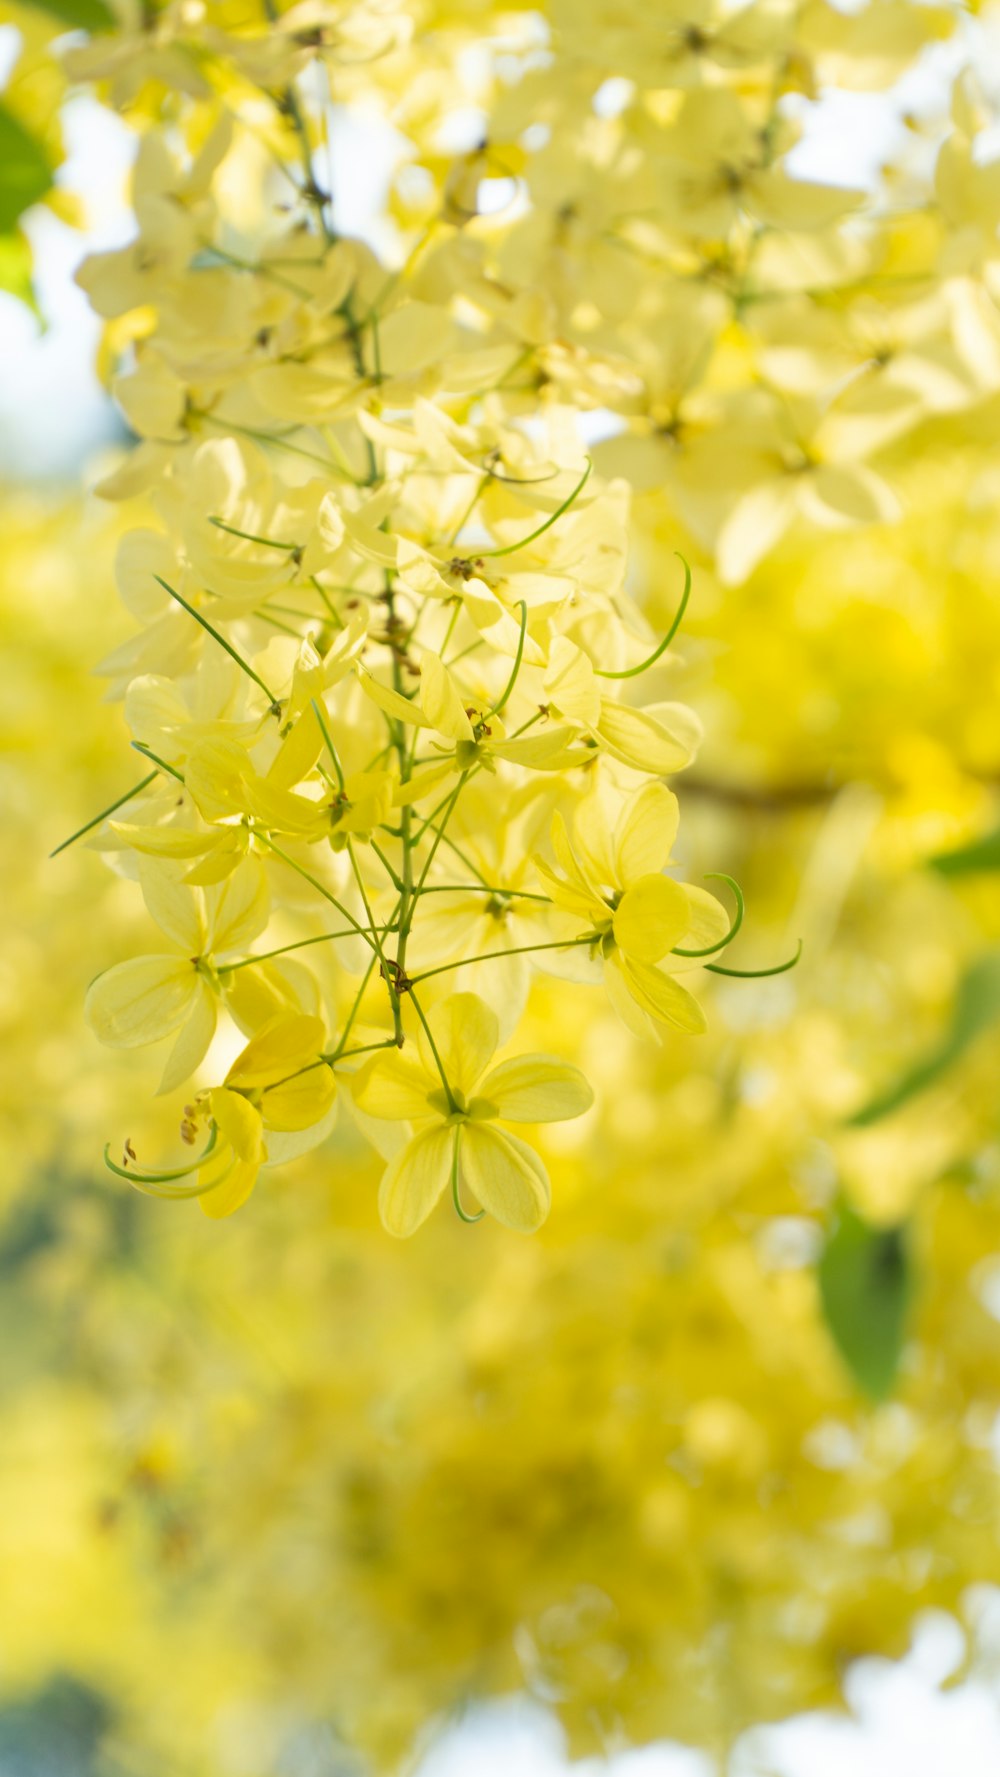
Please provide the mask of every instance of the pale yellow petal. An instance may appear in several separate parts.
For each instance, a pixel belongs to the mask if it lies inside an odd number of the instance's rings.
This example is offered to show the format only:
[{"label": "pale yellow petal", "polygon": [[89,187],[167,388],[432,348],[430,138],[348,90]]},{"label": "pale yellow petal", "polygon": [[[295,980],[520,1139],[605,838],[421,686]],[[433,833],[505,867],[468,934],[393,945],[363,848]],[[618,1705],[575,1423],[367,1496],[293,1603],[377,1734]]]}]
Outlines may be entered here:
[{"label": "pale yellow petal", "polygon": [[404,1238],[414,1233],[432,1211],[449,1183],[455,1133],[440,1123],[412,1138],[386,1169],[379,1189],[379,1211],[384,1227],[394,1236]]},{"label": "pale yellow petal", "polygon": [[206,892],[209,932],[209,947],[213,954],[224,955],[229,952],[245,950],[266,926],[269,915],[269,894],[266,875],[262,862],[258,857],[248,857],[242,861],[223,884]]},{"label": "pale yellow petal", "polygon": [[420,705],[430,725],[445,738],[457,741],[472,739],[472,726],[452,676],[437,655],[426,651],[421,658]]},{"label": "pale yellow petal", "polygon": [[544,677],[544,688],[548,699],[561,715],[589,726],[598,720],[601,700],[592,663],[587,655],[567,637],[560,635],[552,643],[548,668]]},{"label": "pale yellow petal", "polygon": [[703,949],[718,943],[729,931],[731,922],[725,908],[715,896],[700,888],[689,884],[682,884],[683,889],[688,901],[690,916],[690,924],[684,938],[684,947],[691,949]]},{"label": "pale yellow petal", "polygon": [[211,1095],[212,1114],[222,1136],[241,1160],[258,1164],[266,1157],[263,1138],[263,1126],[260,1112],[241,1094],[224,1086],[214,1089]]},{"label": "pale yellow petal", "polygon": [[676,732],[649,712],[616,703],[610,699],[603,699],[601,707],[601,717],[596,730],[599,739],[613,756],[633,769],[660,776],[681,770],[691,762],[693,752],[685,735]]},{"label": "pale yellow petal", "polygon": [[477,1096],[493,1105],[501,1118],[518,1122],[551,1122],[575,1118],[588,1109],[594,1100],[589,1082],[578,1068],[539,1053],[519,1056],[492,1069],[482,1082]]},{"label": "pale yellow petal", "polygon": [[96,978],[89,988],[85,1003],[85,1016],[98,1038],[110,1046],[128,1048],[152,1043],[176,1030],[189,1015],[199,988],[199,977],[192,963],[183,958],[156,955],[136,958],[116,965]]},{"label": "pale yellow petal", "polygon": [[573,822],[573,845],[581,866],[584,878],[596,894],[603,888],[615,889],[618,883],[609,815],[604,799],[598,790],[584,797],[576,809]]},{"label": "pale yellow petal", "polygon": [[197,1199],[205,1216],[211,1219],[222,1219],[232,1214],[247,1201],[252,1192],[259,1169],[255,1162],[242,1161],[237,1159],[232,1164],[221,1182],[216,1184],[210,1176],[205,1182],[212,1186]]},{"label": "pale yellow petal", "polygon": [[427,1095],[442,1086],[435,1068],[433,1075],[414,1059],[394,1053],[380,1058],[353,1082],[352,1094],[355,1105],[368,1115],[382,1119],[407,1120],[427,1117],[431,1112]]},{"label": "pale yellow petal", "polygon": [[471,1123],[463,1126],[461,1150],[462,1171],[469,1188],[481,1205],[503,1225],[519,1232],[534,1232],[544,1221],[550,1209],[551,1191],[548,1176],[540,1157],[519,1138],[488,1124]]},{"label": "pale yellow petal", "polygon": [[629,994],[639,1008],[656,1021],[696,1035],[706,1029],[706,1021],[701,1008],[693,996],[672,977],[652,966],[622,956],[620,963],[621,976]]},{"label": "pale yellow petal", "polygon": [[628,801],[617,824],[614,841],[616,880],[627,889],[642,876],[661,872],[669,862],[679,823],[679,805],[675,794],[660,783],[649,783]]},{"label": "pale yellow petal", "polygon": [[206,930],[201,893],[185,884],[176,870],[168,862],[142,855],[138,861],[138,871],[143,897],[150,914],[162,931],[186,957],[194,958],[206,952]]},{"label": "pale yellow petal", "polygon": [[214,1035],[217,1021],[216,998],[203,976],[196,979],[196,991],[190,1014],[179,1032],[166,1063],[158,1090],[158,1095],[167,1094],[185,1082],[202,1062]]},{"label": "pale yellow petal", "polygon": [[689,903],[681,885],[666,876],[651,874],[639,878],[625,893],[614,915],[613,929],[616,942],[625,955],[645,964],[659,962],[686,934],[690,920]]},{"label": "pale yellow petal", "polygon": [[[433,1008],[427,1018],[450,1086],[470,1097],[498,1044],[498,1024],[495,1012],[474,994],[462,993],[452,995]],[[435,1059],[422,1025],[417,1035],[420,1053],[426,1072],[439,1079]]]},{"label": "pale yellow petal", "polygon": [[265,1090],[262,1101],[262,1113],[268,1128],[286,1132],[304,1130],[312,1127],[326,1116],[336,1096],[336,1081],[331,1067],[324,1063],[309,1065],[285,1082]]},{"label": "pale yellow petal", "polygon": [[421,727],[429,727],[433,725],[417,704],[376,680],[372,674],[359,668],[356,674],[365,694],[386,714],[398,720]]},{"label": "pale yellow petal", "polygon": [[301,1013],[280,1013],[270,1020],[256,1034],[237,1058],[226,1077],[226,1084],[248,1089],[266,1086],[282,1079],[316,1059],[322,1051],[325,1039],[325,1029],[321,1018]]}]

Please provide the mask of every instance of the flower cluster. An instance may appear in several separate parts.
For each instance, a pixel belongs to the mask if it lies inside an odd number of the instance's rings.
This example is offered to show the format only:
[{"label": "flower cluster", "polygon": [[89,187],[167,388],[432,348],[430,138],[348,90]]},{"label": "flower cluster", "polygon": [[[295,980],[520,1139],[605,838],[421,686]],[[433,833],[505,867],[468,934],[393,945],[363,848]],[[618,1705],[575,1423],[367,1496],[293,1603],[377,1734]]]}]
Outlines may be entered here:
[{"label": "flower cluster", "polygon": [[[879,457],[926,416],[980,404],[1000,381],[1000,328],[982,290],[992,251],[983,237],[945,277],[942,233],[907,219],[904,196],[860,217],[865,194],[793,177],[794,109],[834,66],[861,84],[884,84],[953,20],[946,10],[881,4],[851,15],[766,7],[568,8],[496,18],[390,0],[315,0],[248,21],[223,4],[172,4],[68,54],[67,67],[144,124],[134,176],[135,241],[86,260],[78,278],[106,324],[116,397],[140,444],[102,486],[109,498],[143,497],[147,519],[123,538],[117,579],[140,630],[105,663],[148,773],[97,825],[100,843],[133,876],[173,949],[114,965],[91,986],[88,1017],[101,1039],[123,1047],[173,1037],[162,1090],[178,1088],[206,1061],[221,1008],[250,1042],[225,1084],[194,1094],[181,1132],[204,1150],[190,1166],[127,1175],[165,1193],[197,1191],[212,1214],[244,1201],[259,1165],[326,1133],[336,1092],[387,1154],[382,1213],[395,1233],[416,1227],[450,1178],[512,1227],[537,1227],[549,1200],[539,1162],[476,1111],[456,1019],[475,1055],[514,1035],[534,971],[605,983],[616,1010],[637,1034],[702,1028],[699,1003],[677,976],[716,962],[743,920],[713,895],[667,874],[679,810],[667,782],[696,756],[699,722],[671,693],[672,641],[691,582],[667,618],[665,593],[629,568],[629,501],[654,489],[680,544],[712,557],[721,582],[739,583],[792,527],[846,528],[891,517],[897,497]],[[341,234],[328,166],[332,105],[382,113],[404,136],[382,252]],[[968,84],[940,172],[941,203],[973,223],[993,202],[991,177],[972,175],[979,116]],[[530,1057],[532,1122],[582,1112],[589,1092],[569,1064]],[[465,150],[445,152],[461,96],[478,101],[484,127]],[[429,1097],[397,1072],[416,1041],[433,1074]],[[396,1148],[380,1125],[405,1101],[415,1133]],[[259,1042],[288,1066],[262,1084],[254,1057]],[[269,1120],[265,1099],[290,1087],[296,1107]]]}]

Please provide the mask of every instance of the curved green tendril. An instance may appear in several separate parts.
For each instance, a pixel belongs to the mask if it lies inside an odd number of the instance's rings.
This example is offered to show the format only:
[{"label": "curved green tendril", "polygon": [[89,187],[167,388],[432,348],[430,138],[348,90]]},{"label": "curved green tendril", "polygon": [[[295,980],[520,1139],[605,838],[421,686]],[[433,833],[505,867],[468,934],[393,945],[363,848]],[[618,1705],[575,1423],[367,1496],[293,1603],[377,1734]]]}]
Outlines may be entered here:
[{"label": "curved green tendril", "polygon": [[177,1169],[158,1171],[136,1171],[117,1164],[110,1157],[110,1142],[105,1144],[104,1157],[105,1164],[110,1171],[146,1194],[178,1200],[199,1196],[216,1187],[198,1185],[173,1189],[160,1189],[199,1170],[215,1149],[218,1137],[217,1125],[213,1123],[209,1140],[202,1154],[185,1166]]},{"label": "curved green tendril", "polygon": [[461,1124],[455,1130],[451,1178],[451,1188],[454,1207],[461,1221],[467,1225],[473,1225],[485,1217],[485,1210],[481,1209],[478,1213],[471,1215],[463,1208],[460,1195],[459,1162],[461,1131]]},{"label": "curved green tendril", "polygon": [[745,911],[745,903],[742,891],[736,880],[722,872],[710,872],[705,874],[705,879],[716,879],[724,881],[730,888],[737,902],[737,912],[726,935],[714,944],[702,949],[689,949],[676,947],[671,954],[687,958],[698,958],[715,954],[729,945],[742,927]]},{"label": "curved green tendril", "polygon": [[779,965],[760,970],[744,970],[734,969],[711,963],[705,965],[706,969],[721,975],[742,979],[761,979],[779,975],[788,972],[796,966],[802,954],[803,944],[800,938],[794,956]]},{"label": "curved green tendril", "polygon": [[669,647],[677,632],[683,619],[690,596],[692,583],[691,569],[685,557],[678,552],[674,552],[683,565],[685,573],[685,584],[676,614],[666,634],[653,652],[642,662],[631,668],[617,671],[594,668],[596,676],[616,680],[624,680],[640,675],[650,668],[663,654]]},{"label": "curved green tendril", "polygon": [[521,613],[520,633],[515,658],[510,676],[500,699],[486,714],[486,720],[502,712],[513,691],[521,665],[525,643],[528,614],[526,600],[518,601]]},{"label": "curved green tendril", "polygon": [[592,470],[592,460],[588,458],[583,476],[567,498],[535,531],[511,544],[501,547],[476,551],[476,559],[495,558],[502,557],[516,552],[530,544],[552,527],[558,520],[575,502],[582,490]]}]

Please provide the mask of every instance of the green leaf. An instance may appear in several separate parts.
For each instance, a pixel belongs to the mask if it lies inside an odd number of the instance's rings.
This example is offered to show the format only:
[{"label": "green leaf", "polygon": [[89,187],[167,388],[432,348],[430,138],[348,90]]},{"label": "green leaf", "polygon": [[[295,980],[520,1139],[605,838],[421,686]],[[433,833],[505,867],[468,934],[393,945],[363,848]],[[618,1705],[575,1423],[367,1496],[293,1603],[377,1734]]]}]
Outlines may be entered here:
[{"label": "green leaf", "polygon": [[117,28],[118,21],[105,0],[24,0],[25,4],[56,19],[70,28],[85,30],[92,33],[111,31]]},{"label": "green leaf", "polygon": [[928,860],[929,866],[939,874],[948,877],[1000,870],[1000,828],[950,852],[940,854]]},{"label": "green leaf", "polygon": [[835,1225],[818,1263],[818,1282],[825,1320],[837,1348],[858,1385],[873,1400],[885,1399],[894,1386],[904,1342],[907,1317],[913,1290],[913,1274],[906,1229],[902,1226],[879,1228],[868,1224],[842,1198],[837,1205]]},{"label": "green leaf", "polygon": [[44,197],[52,185],[53,173],[45,149],[12,112],[0,103],[0,235],[7,235],[13,230],[23,212]]},{"label": "green leaf", "polygon": [[953,1007],[950,1028],[942,1041],[912,1064],[892,1083],[847,1120],[851,1127],[865,1127],[894,1112],[933,1083],[956,1062],[977,1037],[1000,1018],[1000,952],[988,952],[973,963],[959,984]]}]

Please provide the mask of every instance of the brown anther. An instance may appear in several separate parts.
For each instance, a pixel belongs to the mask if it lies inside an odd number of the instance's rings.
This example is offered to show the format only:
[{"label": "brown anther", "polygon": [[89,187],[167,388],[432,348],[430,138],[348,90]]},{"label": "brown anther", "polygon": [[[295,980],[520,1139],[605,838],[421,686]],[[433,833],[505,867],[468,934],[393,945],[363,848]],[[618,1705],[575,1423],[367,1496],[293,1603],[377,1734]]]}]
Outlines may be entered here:
[{"label": "brown anther", "polygon": [[134,1162],[137,1157],[130,1138],[126,1138],[124,1145],[123,1158],[123,1165],[127,1167],[130,1161]]},{"label": "brown anther", "polygon": [[471,560],[455,556],[448,564],[447,571],[452,577],[460,578],[467,583],[473,577],[474,567]]}]

